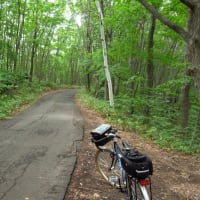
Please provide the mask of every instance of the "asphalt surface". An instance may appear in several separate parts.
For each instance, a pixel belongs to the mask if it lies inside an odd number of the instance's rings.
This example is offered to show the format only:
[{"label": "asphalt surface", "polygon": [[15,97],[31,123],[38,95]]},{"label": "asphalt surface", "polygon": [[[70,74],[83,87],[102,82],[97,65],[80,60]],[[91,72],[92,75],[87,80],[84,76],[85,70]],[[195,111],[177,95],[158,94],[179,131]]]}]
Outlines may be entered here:
[{"label": "asphalt surface", "polygon": [[76,90],[64,90],[45,96],[39,100],[28,109],[13,118],[0,123],[0,200],[61,200],[64,198],[65,192],[71,176],[76,160],[77,150],[83,135],[83,120],[79,111],[73,101]]}]

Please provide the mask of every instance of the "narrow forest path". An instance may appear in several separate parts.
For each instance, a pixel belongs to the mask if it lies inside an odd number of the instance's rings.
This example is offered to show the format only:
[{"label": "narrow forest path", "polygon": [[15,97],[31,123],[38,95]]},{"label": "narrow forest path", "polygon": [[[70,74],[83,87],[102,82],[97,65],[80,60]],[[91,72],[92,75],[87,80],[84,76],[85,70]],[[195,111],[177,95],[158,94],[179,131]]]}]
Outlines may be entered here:
[{"label": "narrow forest path", "polygon": [[[154,165],[154,174],[152,178],[153,196],[153,200],[200,200],[200,160],[188,155],[186,155],[176,152],[162,150],[150,143],[145,141],[142,137],[136,134],[122,131],[120,134],[126,141],[135,146],[140,150],[148,154],[152,158]],[[96,148],[90,141],[90,131],[95,128],[100,124],[105,122],[102,118],[95,113],[87,109],[82,107],[82,114],[85,120],[84,139],[79,154],[76,166],[70,184],[66,193],[65,200],[95,200],[93,199],[102,200],[126,200],[126,195],[108,185],[101,177],[96,170],[94,160]]]}]

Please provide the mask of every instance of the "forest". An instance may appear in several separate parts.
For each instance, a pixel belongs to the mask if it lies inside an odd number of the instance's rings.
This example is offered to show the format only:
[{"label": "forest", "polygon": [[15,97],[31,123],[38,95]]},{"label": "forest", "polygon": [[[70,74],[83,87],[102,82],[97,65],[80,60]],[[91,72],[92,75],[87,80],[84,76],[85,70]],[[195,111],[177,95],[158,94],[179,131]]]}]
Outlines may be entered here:
[{"label": "forest", "polygon": [[0,7],[0,119],[4,119],[19,106],[19,102],[25,103],[33,99],[34,95],[53,88],[77,87],[82,89],[79,97],[83,103],[99,112],[111,122],[125,129],[136,131],[160,146],[169,149],[174,149],[191,154],[199,155],[200,133],[200,2],[192,0],[67,0],[0,0]]}]

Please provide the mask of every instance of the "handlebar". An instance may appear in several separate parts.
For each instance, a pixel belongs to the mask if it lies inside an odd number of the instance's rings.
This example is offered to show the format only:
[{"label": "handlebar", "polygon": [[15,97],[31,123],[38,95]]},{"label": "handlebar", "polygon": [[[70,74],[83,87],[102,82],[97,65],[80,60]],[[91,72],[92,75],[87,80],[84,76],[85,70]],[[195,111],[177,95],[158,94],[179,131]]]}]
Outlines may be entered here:
[{"label": "handlebar", "polygon": [[105,135],[107,136],[105,137],[111,137],[121,139],[121,137],[120,136],[115,134],[116,133],[109,133]]},{"label": "handlebar", "polygon": [[117,129],[112,129],[108,132],[110,133],[106,133],[104,138],[98,139],[96,139],[92,138],[91,141],[96,144],[98,144],[108,140],[112,140],[116,138],[119,139],[121,139],[121,137],[117,135],[116,136]]}]

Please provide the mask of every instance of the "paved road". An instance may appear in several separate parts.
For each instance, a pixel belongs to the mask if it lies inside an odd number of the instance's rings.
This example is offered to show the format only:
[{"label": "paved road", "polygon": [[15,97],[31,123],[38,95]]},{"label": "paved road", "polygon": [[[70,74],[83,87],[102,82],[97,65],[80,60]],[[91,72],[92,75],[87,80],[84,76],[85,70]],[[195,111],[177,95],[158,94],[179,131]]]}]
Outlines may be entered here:
[{"label": "paved road", "polygon": [[75,105],[73,101],[76,90],[65,90],[48,95],[42,98],[31,107],[22,113],[12,119],[0,123],[0,200],[62,200],[64,196],[76,159],[76,152],[82,138],[83,132],[83,121],[78,109]]}]

